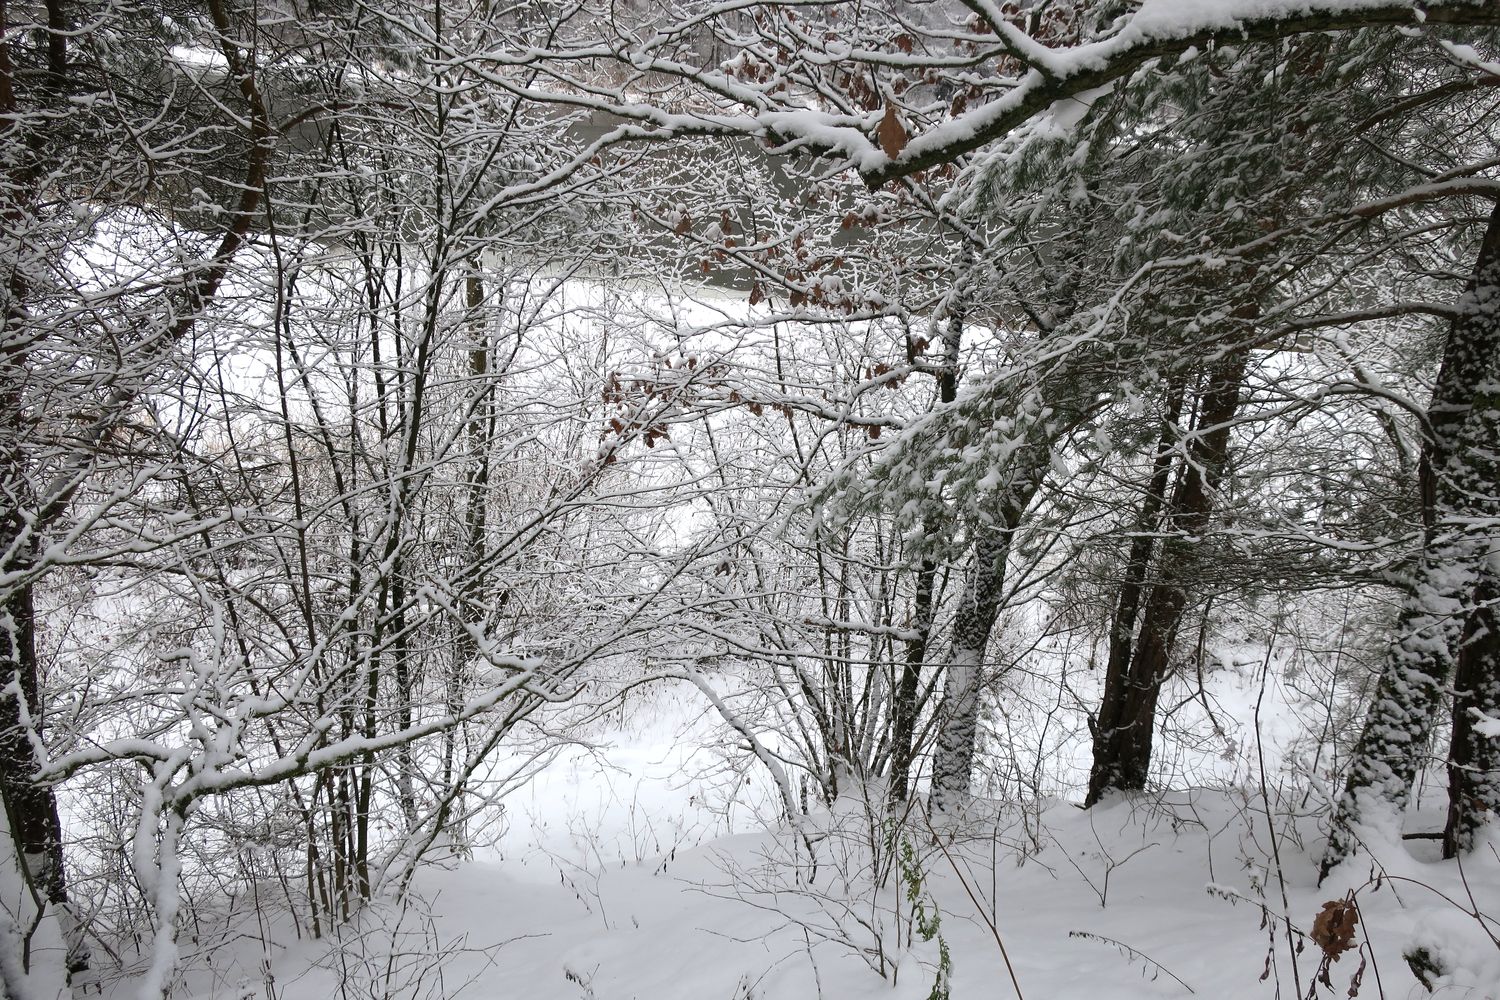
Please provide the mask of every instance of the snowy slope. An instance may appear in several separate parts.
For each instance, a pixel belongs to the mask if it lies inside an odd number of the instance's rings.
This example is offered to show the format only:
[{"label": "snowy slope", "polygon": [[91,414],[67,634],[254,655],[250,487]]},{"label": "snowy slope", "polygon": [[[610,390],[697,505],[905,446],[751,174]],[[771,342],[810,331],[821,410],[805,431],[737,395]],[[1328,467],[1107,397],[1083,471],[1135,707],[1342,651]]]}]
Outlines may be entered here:
[{"label": "snowy slope", "polygon": [[[287,920],[259,920],[242,905],[230,940],[206,933],[191,960],[184,995],[274,1000],[473,998],[672,1000],[930,997],[946,945],[955,999],[1012,996],[1007,954],[1022,994],[1032,1000],[1306,996],[1322,958],[1317,946],[1287,941],[1284,915],[1298,932],[1310,931],[1322,905],[1354,890],[1360,917],[1354,951],[1332,964],[1321,996],[1346,996],[1360,966],[1359,996],[1426,997],[1402,953],[1425,945],[1447,970],[1436,996],[1500,998],[1500,852],[1487,846],[1462,866],[1438,861],[1432,841],[1400,841],[1395,831],[1366,831],[1372,853],[1315,886],[1321,840],[1312,808],[1299,818],[1286,815],[1302,798],[1275,803],[1269,816],[1252,791],[1195,789],[1083,811],[1056,799],[1028,808],[980,808],[965,826],[944,828],[940,847],[923,820],[908,818],[911,865],[892,864],[883,886],[872,887],[869,865],[885,844],[859,801],[811,818],[812,859],[805,838],[761,825],[766,789],[729,781],[735,800],[726,813],[725,775],[708,720],[686,691],[674,691],[626,714],[508,803],[509,830],[478,859],[426,868],[407,904],[373,906],[329,940],[297,939]],[[940,917],[931,941],[914,931],[911,887],[927,913]],[[1412,827],[1437,828],[1439,816],[1414,816]]]},{"label": "snowy slope", "polygon": [[[928,997],[938,963],[937,941],[905,945],[898,929],[908,908],[895,883],[882,892],[850,892],[832,844],[815,883],[798,885],[785,866],[800,853],[789,836],[767,833],[724,838],[668,857],[612,865],[592,873],[538,878],[537,868],[484,862],[426,871],[410,906],[372,909],[335,943],[303,941],[277,953],[269,987],[244,941],[217,954],[218,973],[193,977],[197,995],[320,1000],[325,997],[670,998]],[[978,906],[943,855],[923,843],[927,886],[941,913],[940,935],[951,951],[953,997],[1006,997],[1014,992],[986,916],[995,922],[1025,997],[1118,999],[1183,996],[1269,997],[1294,990],[1293,961],[1278,919],[1282,911],[1263,815],[1223,792],[1176,794],[1154,804],[1119,803],[1087,813],[1056,803],[1032,817],[1029,835],[1019,816],[949,848]],[[1361,996],[1425,996],[1401,955],[1414,942],[1444,950],[1454,974],[1439,986],[1440,997],[1494,997],[1500,989],[1500,950],[1462,909],[1468,898],[1456,867],[1410,857],[1398,843],[1377,850],[1394,879],[1360,889],[1358,941],[1369,942]],[[1336,886],[1314,887],[1317,841],[1284,835],[1279,843],[1293,924],[1307,930],[1324,901],[1366,881],[1364,871],[1335,873]],[[1491,855],[1465,867],[1470,892],[1493,916],[1500,906],[1500,860]],[[1345,996],[1362,954],[1348,954],[1331,968],[1335,995]],[[1295,962],[1304,995],[1317,968],[1317,949],[1309,945]],[[1027,858],[1016,851],[1035,834],[1045,846]],[[874,968],[877,945],[887,952],[886,979]],[[1262,926],[1262,898],[1272,918]]]}]

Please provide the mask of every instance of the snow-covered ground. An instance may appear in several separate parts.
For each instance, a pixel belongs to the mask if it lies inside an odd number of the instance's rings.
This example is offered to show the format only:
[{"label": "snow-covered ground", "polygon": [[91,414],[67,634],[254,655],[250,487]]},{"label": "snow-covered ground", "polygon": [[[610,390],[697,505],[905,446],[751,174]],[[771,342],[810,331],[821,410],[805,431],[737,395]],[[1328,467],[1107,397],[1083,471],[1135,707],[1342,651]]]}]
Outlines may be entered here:
[{"label": "snow-covered ground", "polygon": [[685,685],[656,687],[643,694],[628,696],[618,711],[595,723],[523,788],[505,799],[507,821],[497,841],[476,849],[477,859],[526,872],[537,868],[550,877],[558,872],[640,863],[729,834],[761,829],[774,820],[776,810],[768,776],[725,751],[721,723],[694,689]]},{"label": "snow-covered ground", "polygon": [[[1437,844],[1369,830],[1370,853],[1316,886],[1321,839],[1312,807],[1296,818],[1302,795],[1274,804],[1269,816],[1253,790],[1195,789],[1084,810],[1062,800],[978,809],[969,825],[935,833],[915,817],[891,848],[858,801],[812,817],[804,836],[766,827],[773,811],[762,778],[728,772],[715,725],[688,688],[665,688],[629,707],[508,801],[506,832],[475,859],[424,868],[407,903],[372,906],[331,939],[297,938],[286,920],[262,921],[242,907],[232,941],[206,934],[190,958],[185,995],[273,1000],[422,1000],[451,997],[541,1000],[778,1000],[930,997],[947,951],[953,999],[1023,996],[1032,1000],[1307,996],[1318,972],[1321,950],[1286,934],[1286,922],[1309,932],[1324,904],[1352,892],[1358,905],[1357,948],[1331,964],[1318,996],[1358,996],[1397,998],[1427,996],[1402,954],[1425,946],[1449,974],[1433,983],[1439,997],[1500,998],[1500,850],[1487,845],[1460,866],[1437,860]],[[1442,819],[1430,808],[1408,819],[1409,829],[1437,830]],[[1244,682],[1226,677],[1220,700],[1228,706]],[[871,861],[883,857],[887,876],[872,887]]]}]

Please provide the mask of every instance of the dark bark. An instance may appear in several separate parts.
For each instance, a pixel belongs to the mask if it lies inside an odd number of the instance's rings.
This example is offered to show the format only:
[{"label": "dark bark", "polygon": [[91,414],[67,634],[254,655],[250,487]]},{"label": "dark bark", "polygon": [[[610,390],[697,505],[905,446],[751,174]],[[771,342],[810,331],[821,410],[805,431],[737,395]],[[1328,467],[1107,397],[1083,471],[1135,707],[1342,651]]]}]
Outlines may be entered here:
[{"label": "dark bark", "polygon": [[[1229,442],[1249,359],[1249,350],[1239,350],[1223,358],[1209,373],[1201,398],[1194,434],[1186,446],[1184,466],[1162,528],[1171,534],[1160,545],[1155,583],[1149,588],[1133,650],[1126,656],[1138,593],[1130,590],[1143,584],[1145,564],[1149,559],[1149,535],[1138,535],[1120,600],[1104,694],[1094,731],[1094,757],[1085,805],[1095,805],[1109,790],[1134,791],[1146,787],[1153,744],[1155,717],[1161,686],[1169,674],[1171,653],[1188,603],[1188,573],[1200,535],[1208,527],[1214,512],[1214,498],[1227,468]],[[1159,458],[1151,486],[1165,491],[1165,477]],[[1143,516],[1154,516],[1152,497],[1148,495]]]},{"label": "dark bark", "polygon": [[17,851],[28,859],[28,876],[42,897],[51,902],[64,888],[59,813],[51,788],[31,780],[43,763],[35,753],[30,730],[23,720],[22,707],[34,726],[39,719],[38,678],[34,638],[34,613],[31,587],[21,586],[12,593],[0,618],[0,672],[9,688],[0,702],[0,786],[4,796]]},{"label": "dark bark", "polygon": [[[921,707],[919,703],[922,669],[927,660],[931,632],[934,622],[936,585],[940,567],[936,560],[924,557],[919,566],[913,608],[912,629],[918,634],[906,643],[904,664],[892,707],[892,752],[888,795],[894,807],[907,801],[910,789],[910,772],[916,749],[914,744],[916,723]],[[963,323],[962,315],[950,317],[944,333],[945,356],[943,367],[938,377],[938,401],[949,405],[957,399],[958,369]],[[923,523],[923,534],[932,527],[930,520]]]},{"label": "dark bark", "polygon": [[[1492,536],[1478,541],[1474,558],[1484,567],[1475,587],[1456,656],[1449,762],[1449,802],[1443,840],[1444,857],[1453,857],[1474,847],[1478,830],[1490,815],[1500,815],[1500,739],[1480,731],[1479,715],[1500,719],[1500,575],[1493,569],[1497,540]],[[1463,455],[1473,484],[1453,502],[1475,516],[1470,520],[1500,524],[1500,444],[1494,435],[1500,428],[1493,415],[1500,402],[1500,357],[1491,357],[1490,368],[1472,406],[1490,415],[1466,427],[1458,439],[1470,441]]]},{"label": "dark bark", "polygon": [[[38,907],[51,907],[64,941],[66,978],[76,995],[90,987],[95,980],[83,926],[69,898],[58,803],[52,787],[35,780],[44,763],[32,740],[41,738],[40,674],[36,648],[34,579],[25,578],[0,598],[0,718],[0,796],[18,863]],[[27,427],[22,394],[27,381],[24,346],[29,341],[28,317],[23,303],[31,291],[24,266],[14,261],[7,278],[3,332],[7,350],[0,366],[0,408],[4,411],[0,460],[0,505],[0,552],[7,555],[0,570],[19,574],[30,568],[34,546],[24,540],[37,527],[35,512],[23,518],[22,508],[35,508],[23,443]],[[44,166],[41,129],[33,129],[26,144],[29,155],[20,153],[20,143],[12,145],[4,200],[0,202],[0,222],[17,226],[28,216],[35,183]],[[69,18],[64,0],[47,0],[47,70],[38,100],[54,104],[66,90]],[[0,112],[6,123],[0,130],[0,143],[13,143],[21,121],[9,44],[0,41]],[[0,35],[10,28],[6,0],[0,0]]]},{"label": "dark bark", "polygon": [[[1181,384],[1171,391],[1163,417],[1163,425],[1151,477],[1136,525],[1120,586],[1115,615],[1111,626],[1102,705],[1113,705],[1123,698],[1142,598],[1146,592],[1150,567],[1157,545],[1162,507],[1165,503],[1174,465],[1173,457],[1183,396]],[[1091,729],[1097,737],[1098,718],[1090,718]]]},{"label": "dark bark", "polygon": [[[488,442],[493,439],[493,382],[491,374],[491,340],[485,308],[487,295],[479,259],[473,260],[464,279],[466,320],[474,334],[469,350],[469,371],[473,401],[467,429],[470,450],[465,511],[468,557],[472,565],[484,566],[488,532],[487,505],[491,469]],[[444,732],[442,786],[450,791],[452,805],[447,831],[458,850],[466,850],[463,801],[468,773],[458,760],[460,731],[454,727]],[[467,662],[474,651],[466,630],[457,634],[447,681],[447,712],[455,715],[461,707],[464,687],[468,682]],[[477,625],[484,617],[483,603],[489,582],[487,573],[474,573],[461,588],[461,618],[465,625]],[[502,592],[497,599],[503,607],[507,595]]]},{"label": "dark bark", "polygon": [[0,614],[0,676],[8,688],[0,698],[0,787],[10,834],[22,871],[38,906],[50,906],[64,939],[66,976],[76,995],[86,989],[95,981],[90,965],[91,956],[82,925],[70,899],[66,877],[60,816],[54,789],[34,779],[44,762],[37,754],[33,738],[40,738],[41,714],[39,672],[36,651],[33,589],[28,583],[11,591]]},{"label": "dark bark", "polygon": [[1403,813],[1453,667],[1464,626],[1464,609],[1471,607],[1491,538],[1475,534],[1475,525],[1494,517],[1494,445],[1500,429],[1491,391],[1500,352],[1500,205],[1496,203],[1481,242],[1473,274],[1457,304],[1429,411],[1428,439],[1424,444],[1421,477],[1424,541],[1403,598],[1394,634],[1334,818],[1320,870],[1320,878],[1359,849],[1356,825],[1374,818],[1372,810]]},{"label": "dark bark", "polygon": [[[395,635],[392,649],[397,705],[397,726],[403,730],[409,730],[414,721],[413,708],[413,684],[405,615],[406,595],[399,565],[392,581],[392,602],[396,611],[390,627]],[[396,785],[398,799],[407,833],[414,831],[418,822],[414,784],[416,773],[416,765],[410,744],[403,743],[398,752]]]},{"label": "dark bark", "polygon": [[1491,573],[1485,577],[1475,592],[1474,607],[1467,621],[1457,659],[1454,687],[1453,724],[1449,760],[1449,805],[1443,840],[1443,856],[1448,859],[1473,848],[1476,834],[1489,814],[1500,815],[1500,738],[1483,734],[1477,724],[1480,711],[1490,718],[1500,718],[1500,579]]},{"label": "dark bark", "polygon": [[934,603],[938,566],[935,560],[924,559],[919,568],[913,605],[912,628],[917,635],[906,642],[901,677],[893,700],[892,715],[892,748],[889,784],[889,798],[894,807],[908,800],[910,788],[910,772],[915,752],[915,727],[920,708],[918,701],[921,684],[921,671],[927,660],[929,641],[934,619]]}]

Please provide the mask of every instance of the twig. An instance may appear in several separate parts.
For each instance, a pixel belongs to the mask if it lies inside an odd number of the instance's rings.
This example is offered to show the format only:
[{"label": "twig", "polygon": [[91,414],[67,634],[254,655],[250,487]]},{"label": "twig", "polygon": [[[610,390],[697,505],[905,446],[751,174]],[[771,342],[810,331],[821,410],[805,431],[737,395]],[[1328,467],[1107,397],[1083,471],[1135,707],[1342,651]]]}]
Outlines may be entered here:
[{"label": "twig", "polygon": [[1069,938],[1079,938],[1101,942],[1115,947],[1123,952],[1127,958],[1139,959],[1160,972],[1166,974],[1190,993],[1196,995],[1196,991],[1187,983],[1164,966],[1138,949],[1112,938],[1086,931],[1074,930],[1069,932]]},{"label": "twig", "polygon": [[998,946],[1018,1000],[1025,1000],[1002,938],[995,923],[986,912],[976,895],[932,824],[926,809],[917,809],[937,845],[947,860],[981,918],[989,928]]},{"label": "twig", "polygon": [[1290,918],[1290,907],[1284,871],[1279,850],[1279,842],[1269,799],[1261,725],[1261,711],[1277,634],[1276,624],[1274,618],[1272,633],[1268,641],[1260,675],[1259,688],[1253,714],[1253,723],[1255,731],[1259,786],[1275,870],[1283,907],[1283,912],[1288,918],[1285,924],[1285,933],[1294,982],[1295,995],[1301,998],[1300,971],[1296,946],[1292,934]]},{"label": "twig", "polygon": [[1500,949],[1500,939],[1490,930],[1486,917],[1479,908],[1463,868],[1461,850],[1454,858],[1465,893],[1471,905],[1470,913],[1486,935],[1496,947]]},{"label": "twig", "polygon": [[1378,965],[1373,942],[1370,938],[1369,930],[1370,926],[1366,920],[1357,899],[1358,891],[1356,890],[1349,895],[1350,902],[1354,907],[1356,915],[1359,921],[1365,928],[1365,941],[1363,947],[1368,945],[1368,953],[1376,981],[1377,991],[1382,1000],[1386,997]]}]

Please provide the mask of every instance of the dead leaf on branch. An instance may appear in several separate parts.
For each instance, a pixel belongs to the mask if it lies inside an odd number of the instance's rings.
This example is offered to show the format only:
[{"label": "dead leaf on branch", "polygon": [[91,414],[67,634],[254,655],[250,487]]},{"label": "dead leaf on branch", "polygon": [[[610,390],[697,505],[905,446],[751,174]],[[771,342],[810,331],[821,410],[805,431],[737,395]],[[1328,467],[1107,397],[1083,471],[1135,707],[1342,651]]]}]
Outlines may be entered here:
[{"label": "dead leaf on branch", "polygon": [[877,128],[877,138],[884,153],[893,160],[897,158],[908,143],[908,135],[901,123],[894,105],[887,101],[884,114]]},{"label": "dead leaf on branch", "polygon": [[1354,942],[1355,928],[1358,922],[1357,910],[1351,899],[1327,901],[1314,920],[1310,936],[1328,958],[1335,961],[1343,954],[1355,947]]}]

